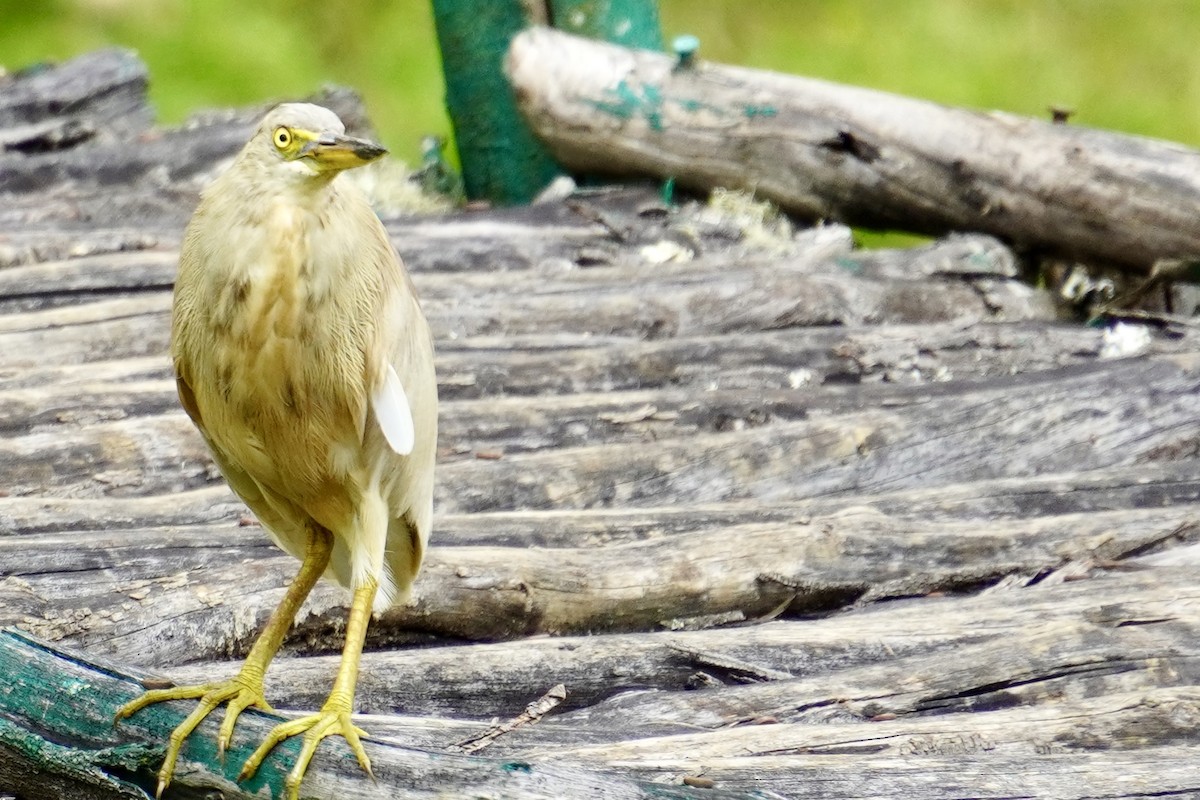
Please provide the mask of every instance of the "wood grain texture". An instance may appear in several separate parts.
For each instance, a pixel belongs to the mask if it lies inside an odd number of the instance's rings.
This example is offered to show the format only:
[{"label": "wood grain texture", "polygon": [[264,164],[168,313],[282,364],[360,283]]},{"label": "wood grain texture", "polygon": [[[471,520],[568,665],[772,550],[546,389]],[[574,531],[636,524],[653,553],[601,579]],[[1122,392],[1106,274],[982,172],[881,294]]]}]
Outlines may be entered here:
[{"label": "wood grain texture", "polygon": [[[1020,261],[994,237],[954,235],[911,250],[859,251],[841,225],[762,234],[754,221],[687,204],[667,209],[652,190],[591,192],[539,207],[384,220],[436,327],[442,420],[435,533],[411,603],[371,622],[357,698],[379,782],[373,785],[334,743],[320,748],[309,790],[339,796],[896,798],[1119,797],[1200,793],[1195,744],[1200,733],[1196,568],[1200,553],[1200,330],[1161,321],[1135,351],[1119,356],[1111,332],[1057,320],[1046,293],[1022,284]],[[198,190],[244,134],[257,109],[205,116],[176,131],[150,128],[143,110],[114,123],[80,110],[96,135],[39,152],[5,151],[16,175],[47,174],[47,184],[0,191],[0,515],[0,622],[43,640],[0,635],[0,687],[0,794],[133,798],[150,788],[163,737],[189,704],[150,709],[114,730],[107,718],[142,678],[203,681],[233,673],[295,570],[223,483],[178,404],[165,352],[178,234]],[[328,692],[350,598],[334,585],[318,584],[266,679],[276,708],[312,709]],[[167,797],[244,796],[265,786],[234,786],[215,757],[212,722],[183,750],[187,766]],[[517,725],[468,759],[454,745],[510,721],[559,682],[567,698],[536,724]],[[124,55],[91,79],[130,92]],[[271,720],[252,714],[238,725],[238,747],[248,748]],[[178,159],[167,182],[153,177],[169,144]],[[78,124],[66,113],[39,117],[45,131]],[[0,81],[0,110],[13,92],[27,78]]]}]

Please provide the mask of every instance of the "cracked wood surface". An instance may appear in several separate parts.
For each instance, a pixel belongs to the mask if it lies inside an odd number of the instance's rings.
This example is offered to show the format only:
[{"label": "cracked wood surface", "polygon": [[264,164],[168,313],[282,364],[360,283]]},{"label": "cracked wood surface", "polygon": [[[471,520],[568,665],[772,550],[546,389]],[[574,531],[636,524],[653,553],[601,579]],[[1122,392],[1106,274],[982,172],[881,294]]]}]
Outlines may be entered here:
[{"label": "cracked wood surface", "polygon": [[[1048,296],[1021,283],[1014,255],[988,236],[956,236],[904,251],[859,252],[841,226],[749,235],[750,221],[688,206],[668,211],[651,192],[622,189],[532,208],[386,220],[436,328],[442,415],[435,534],[412,603],[373,620],[357,697],[382,781],[376,786],[323,747],[311,789],[350,798],[451,790],[501,797],[1128,797],[1200,791],[1196,568],[1200,548],[1200,333],[1186,324],[1156,327],[1142,352],[1113,359],[1106,332],[1056,320]],[[0,82],[0,140],[24,143],[1,154],[0,193],[0,622],[50,641],[46,646],[0,636],[0,651],[45,671],[0,684],[0,790],[131,798],[152,785],[156,744],[187,704],[173,704],[117,730],[99,723],[131,690],[126,674],[204,681],[233,672],[298,565],[275,548],[220,479],[177,403],[165,351],[176,243],[198,189],[236,148],[257,111],[207,115],[178,130],[151,129],[148,114],[103,111],[138,87],[137,63],[113,53],[84,72],[113,91],[55,114],[33,103],[13,122],[5,104],[25,77]],[[314,708],[328,691],[349,598],[340,588],[318,585],[267,678],[267,695],[278,708]],[[206,757],[213,726],[193,745],[173,796],[240,793]],[[495,730],[561,682],[567,698],[543,718],[490,739],[475,760],[452,754],[454,744]],[[86,687],[67,722],[21,700],[54,685]],[[326,96],[360,127],[366,116],[345,93]],[[66,67],[40,74],[44,88],[82,79]],[[170,148],[178,161],[168,182],[153,168]],[[687,260],[659,263],[652,254],[665,241]],[[256,716],[238,727],[247,742],[269,722]],[[715,789],[677,786],[685,776]]]}]

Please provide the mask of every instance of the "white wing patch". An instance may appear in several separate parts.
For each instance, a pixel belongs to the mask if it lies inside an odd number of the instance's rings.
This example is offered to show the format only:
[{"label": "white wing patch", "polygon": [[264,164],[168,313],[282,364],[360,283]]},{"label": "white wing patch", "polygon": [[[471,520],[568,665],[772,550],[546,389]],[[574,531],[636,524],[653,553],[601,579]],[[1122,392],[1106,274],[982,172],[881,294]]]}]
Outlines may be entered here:
[{"label": "white wing patch", "polygon": [[410,406],[402,383],[394,368],[389,364],[384,380],[371,399],[373,410],[385,437],[392,450],[401,455],[407,455],[412,452],[415,441],[414,425]]}]

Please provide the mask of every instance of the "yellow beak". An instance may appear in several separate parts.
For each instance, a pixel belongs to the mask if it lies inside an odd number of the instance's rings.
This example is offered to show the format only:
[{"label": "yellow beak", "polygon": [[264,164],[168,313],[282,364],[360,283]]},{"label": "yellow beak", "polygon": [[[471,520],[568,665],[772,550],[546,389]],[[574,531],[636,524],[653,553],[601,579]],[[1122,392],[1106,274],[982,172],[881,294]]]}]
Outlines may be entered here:
[{"label": "yellow beak", "polygon": [[329,170],[337,171],[361,166],[374,160],[387,153],[386,148],[364,139],[360,139],[339,134],[324,134],[306,143],[299,153],[299,157],[310,158],[322,171]]}]

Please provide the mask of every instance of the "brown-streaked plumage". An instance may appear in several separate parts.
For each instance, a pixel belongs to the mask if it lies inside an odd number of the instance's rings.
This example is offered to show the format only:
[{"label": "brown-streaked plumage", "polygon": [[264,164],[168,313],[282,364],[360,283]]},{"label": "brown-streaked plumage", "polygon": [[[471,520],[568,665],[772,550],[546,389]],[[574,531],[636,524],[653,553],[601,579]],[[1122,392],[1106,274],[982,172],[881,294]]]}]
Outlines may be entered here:
[{"label": "brown-streaked plumage", "polygon": [[342,661],[329,698],[319,713],[278,725],[245,764],[239,778],[250,777],[278,742],[303,733],[303,748],[287,780],[287,793],[294,798],[317,744],[327,735],[343,735],[366,771],[371,767],[350,717],[365,629],[373,609],[404,600],[421,563],[431,524],[437,402],[430,333],[409,278],[362,191],[338,175],[384,154],[379,145],[346,136],[342,122],[329,110],[309,104],[284,104],[269,112],[234,162],[206,191],[184,237],[174,295],[172,353],[181,403],[203,436],[226,479],[282,548],[303,561],[300,570],[234,679],[212,684],[150,691],[120,709],[118,720],[159,701],[196,698],[200,705],[172,734],[159,776],[158,794],[169,784],[182,743],[213,709],[227,703],[217,746],[224,753],[239,713],[247,707],[269,708],[263,694],[263,676],[307,594],[322,574],[353,590]]}]

